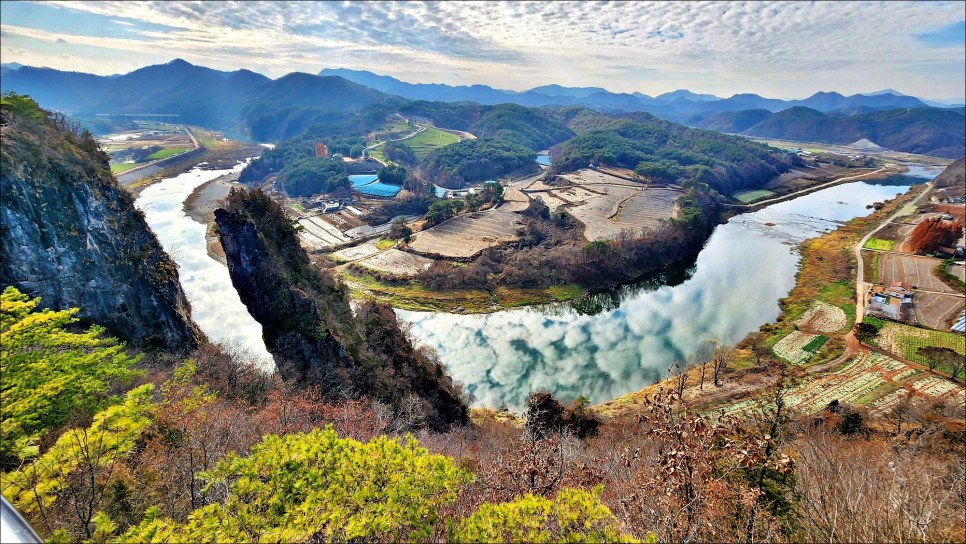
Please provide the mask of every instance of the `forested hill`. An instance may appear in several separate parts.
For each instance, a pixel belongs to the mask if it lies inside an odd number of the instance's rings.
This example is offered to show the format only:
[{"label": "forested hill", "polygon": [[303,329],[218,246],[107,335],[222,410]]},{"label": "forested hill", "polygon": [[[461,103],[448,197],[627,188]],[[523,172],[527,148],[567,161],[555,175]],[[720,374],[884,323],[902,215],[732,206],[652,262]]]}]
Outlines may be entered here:
[{"label": "forested hill", "polygon": [[768,180],[786,171],[799,160],[794,156],[744,138],[706,130],[694,129],[661,120],[647,113],[624,114],[607,116],[583,109],[568,108],[555,111],[556,115],[578,132],[578,136],[559,145],[552,150],[554,171],[565,171],[584,167],[591,163],[622,166],[633,169],[639,174],[658,181],[684,183],[705,183],[719,192],[729,194],[734,191],[759,186]]},{"label": "forested hill", "polygon": [[0,118],[3,123],[0,168],[0,287],[13,286],[33,297],[41,297],[43,307],[61,310],[80,306],[79,318],[106,326],[112,333],[134,344],[148,344],[179,351],[193,347],[204,338],[190,318],[190,307],[180,285],[177,267],[163,249],[133,204],[133,196],[119,188],[109,169],[107,156],[88,132],[80,132],[63,117],[43,110],[29,97],[5,94],[0,102]]},{"label": "forested hill", "polygon": [[116,77],[110,77],[40,68],[24,67],[5,74],[2,80],[2,89],[30,95],[46,108],[64,111],[79,117],[88,117],[97,114],[167,114],[179,122],[247,133],[255,124],[263,127],[260,136],[274,138],[291,136],[310,126],[305,124],[280,136],[267,126],[269,119],[281,124],[322,111],[354,111],[370,105],[392,100],[388,95],[336,76],[326,77],[296,73],[274,80],[248,70],[228,72],[193,65],[179,58],[166,64],[150,66]]},{"label": "forested hill", "polygon": [[859,113],[843,117],[804,107],[795,107],[774,113],[763,110],[749,110],[722,113],[690,120],[695,126],[721,131],[761,137],[840,144],[849,144],[862,139],[867,139],[887,149],[949,158],[960,158],[966,151],[966,120],[960,110],[932,108],[902,108]]},{"label": "forested hill", "polygon": [[233,283],[252,316],[262,325],[265,342],[284,378],[318,386],[325,396],[332,399],[360,395],[377,399],[400,411],[407,405],[425,416],[424,423],[435,430],[445,430],[452,424],[466,423],[467,405],[460,392],[434,355],[415,349],[400,327],[396,315],[390,307],[364,302],[354,316],[346,289],[313,265],[300,245],[294,228],[279,205],[259,189],[251,192],[233,191],[226,200],[225,208],[216,210],[215,217]]}]

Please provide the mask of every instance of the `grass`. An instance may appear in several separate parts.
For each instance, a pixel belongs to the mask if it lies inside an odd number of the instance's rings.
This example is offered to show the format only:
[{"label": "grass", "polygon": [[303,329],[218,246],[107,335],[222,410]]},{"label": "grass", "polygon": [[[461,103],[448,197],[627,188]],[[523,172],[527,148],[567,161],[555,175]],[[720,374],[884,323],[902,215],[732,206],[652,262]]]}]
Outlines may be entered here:
[{"label": "grass", "polygon": [[895,243],[893,240],[888,240],[870,237],[866,242],[862,248],[880,251],[890,251]]},{"label": "grass", "polygon": [[421,158],[435,149],[454,143],[459,142],[459,137],[453,134],[438,129],[433,127],[425,127],[427,129],[412,137],[401,141],[412,149],[417,157]]},{"label": "grass", "polygon": [[378,250],[386,250],[391,248],[395,245],[395,241],[388,239],[380,239],[375,244]]},{"label": "grass", "polygon": [[750,204],[754,202],[768,198],[777,195],[774,192],[766,190],[748,190],[744,191],[740,191],[732,194],[732,198],[740,201],[745,204]]},{"label": "grass", "polygon": [[303,213],[305,212],[305,208],[299,204],[297,203],[289,203],[289,207],[294,210],[298,212]]},{"label": "grass", "polygon": [[498,287],[492,292],[482,289],[461,289],[435,290],[429,289],[416,282],[398,285],[391,285],[381,282],[372,275],[355,270],[344,269],[341,276],[352,292],[353,297],[359,299],[373,298],[401,309],[420,311],[442,311],[456,313],[488,313],[510,308],[563,301],[581,296],[585,293],[583,289],[576,285],[557,286],[544,289],[538,287],[533,289]]},{"label": "grass", "polygon": [[139,166],[139,164],[135,163],[111,163],[110,168],[112,173],[121,173]]},{"label": "grass", "polygon": [[162,149],[148,156],[149,159],[156,160],[166,158],[178,154],[182,153],[190,149],[186,147],[174,147]]},{"label": "grass", "polygon": [[966,282],[965,282],[957,276],[948,271],[948,267],[954,262],[953,259],[947,259],[938,265],[937,270],[940,279],[952,287],[957,288],[961,290],[966,289]]},{"label": "grass", "polygon": [[861,254],[864,264],[864,276],[863,281],[870,283],[874,283],[878,282],[878,268],[880,256],[878,253],[867,251],[863,251]]},{"label": "grass", "polygon": [[380,146],[369,149],[369,157],[378,161],[384,164],[396,164],[388,159],[387,159],[383,153],[383,145],[378,145]]}]

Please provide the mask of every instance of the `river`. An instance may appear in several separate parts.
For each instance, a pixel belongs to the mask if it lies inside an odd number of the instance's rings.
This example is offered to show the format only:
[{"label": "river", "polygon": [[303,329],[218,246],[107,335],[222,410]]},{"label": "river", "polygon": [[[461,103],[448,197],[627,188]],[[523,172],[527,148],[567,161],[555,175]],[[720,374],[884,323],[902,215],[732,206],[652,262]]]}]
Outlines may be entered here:
[{"label": "river", "polygon": [[397,310],[397,314],[411,325],[416,342],[436,348],[454,379],[463,383],[477,406],[521,408],[530,390],[545,388],[567,402],[581,394],[596,404],[642,388],[666,376],[667,369],[676,360],[682,360],[712,338],[731,345],[779,316],[778,301],[792,289],[800,257],[797,247],[804,240],[829,231],[851,218],[870,214],[867,205],[892,198],[939,173],[913,166],[909,173],[880,180],[839,185],[730,219],[727,224],[718,226],[692,265],[672,268],[616,290],[593,295],[567,303],[517,309],[482,315],[465,315]]},{"label": "river", "polygon": [[167,178],[143,190],[134,204],[144,212],[147,223],[157,236],[161,244],[178,265],[181,284],[192,308],[192,318],[211,341],[248,354],[265,370],[274,370],[274,361],[264,345],[261,326],[251,317],[232,284],[227,267],[211,258],[207,253],[206,226],[191,219],[183,210],[184,202],[194,189],[207,182],[226,174],[240,172],[244,166],[243,162],[232,169],[210,170],[194,169],[172,178]]}]

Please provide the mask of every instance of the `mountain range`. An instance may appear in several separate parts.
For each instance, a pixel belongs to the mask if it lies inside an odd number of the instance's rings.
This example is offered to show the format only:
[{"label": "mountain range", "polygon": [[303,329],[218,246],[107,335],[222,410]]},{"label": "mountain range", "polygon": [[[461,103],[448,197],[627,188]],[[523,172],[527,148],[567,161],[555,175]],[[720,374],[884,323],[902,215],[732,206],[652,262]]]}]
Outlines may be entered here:
[{"label": "mountain range", "polygon": [[643,111],[674,122],[733,133],[845,144],[864,138],[891,149],[954,156],[962,146],[962,107],[933,108],[921,99],[889,90],[846,96],[836,92],[820,92],[802,100],[781,100],[748,93],[723,98],[682,89],[652,97],[641,93],[614,93],[600,87],[567,87],[551,83],[523,91],[500,90],[485,85],[455,86],[443,84],[415,84],[366,71],[345,69],[324,69],[317,75],[293,72],[274,80],[249,70],[219,71],[177,59],[165,64],[145,67],[123,75],[103,76],[10,64],[3,65],[2,90],[29,94],[44,107],[86,117],[98,114],[176,114],[180,121],[270,139],[290,137],[316,122],[324,121],[326,112],[360,111],[378,104],[394,109],[409,101],[466,102],[488,105],[509,103],[529,107],[580,106],[611,113]]},{"label": "mountain range", "polygon": [[776,112],[760,109],[724,112],[690,120],[693,126],[724,132],[760,137],[839,144],[850,144],[866,138],[883,148],[957,159],[966,153],[966,122],[962,109],[916,108],[896,108],[841,116],[799,106]]},{"label": "mountain range", "polygon": [[512,103],[533,107],[578,105],[606,111],[645,111],[666,119],[681,122],[696,115],[753,109],[763,109],[774,112],[794,107],[805,107],[824,112],[854,108],[865,108],[869,111],[894,108],[949,107],[947,103],[929,102],[889,89],[872,93],[846,96],[836,92],[819,92],[803,100],[787,100],[766,98],[756,94],[737,94],[725,99],[708,94],[699,94],[683,89],[653,97],[640,93],[614,93],[598,87],[575,88],[556,85],[546,85],[520,92],[495,89],[486,85],[454,86],[439,84],[412,84],[392,77],[365,71],[340,68],[320,70],[319,76],[338,76],[383,92],[415,100],[435,100],[453,102],[465,101],[483,104]]}]

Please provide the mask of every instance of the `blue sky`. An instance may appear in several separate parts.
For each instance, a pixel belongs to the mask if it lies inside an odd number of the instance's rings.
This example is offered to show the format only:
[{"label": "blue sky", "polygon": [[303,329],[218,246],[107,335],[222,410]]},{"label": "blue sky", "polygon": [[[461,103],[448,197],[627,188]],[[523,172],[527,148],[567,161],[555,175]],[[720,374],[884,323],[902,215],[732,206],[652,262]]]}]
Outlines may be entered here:
[{"label": "blue sky", "polygon": [[681,88],[727,96],[747,91],[778,98],[801,98],[826,89],[850,94],[890,88],[922,97],[963,99],[966,94],[966,2],[319,2],[4,2],[0,15],[0,61],[103,74],[122,73],[179,57],[196,64],[227,70],[247,68],[275,78],[293,71],[315,73],[326,67],[364,69],[413,82],[479,83],[520,91],[550,82],[571,86],[600,86],[619,93],[637,91],[653,95]]}]

